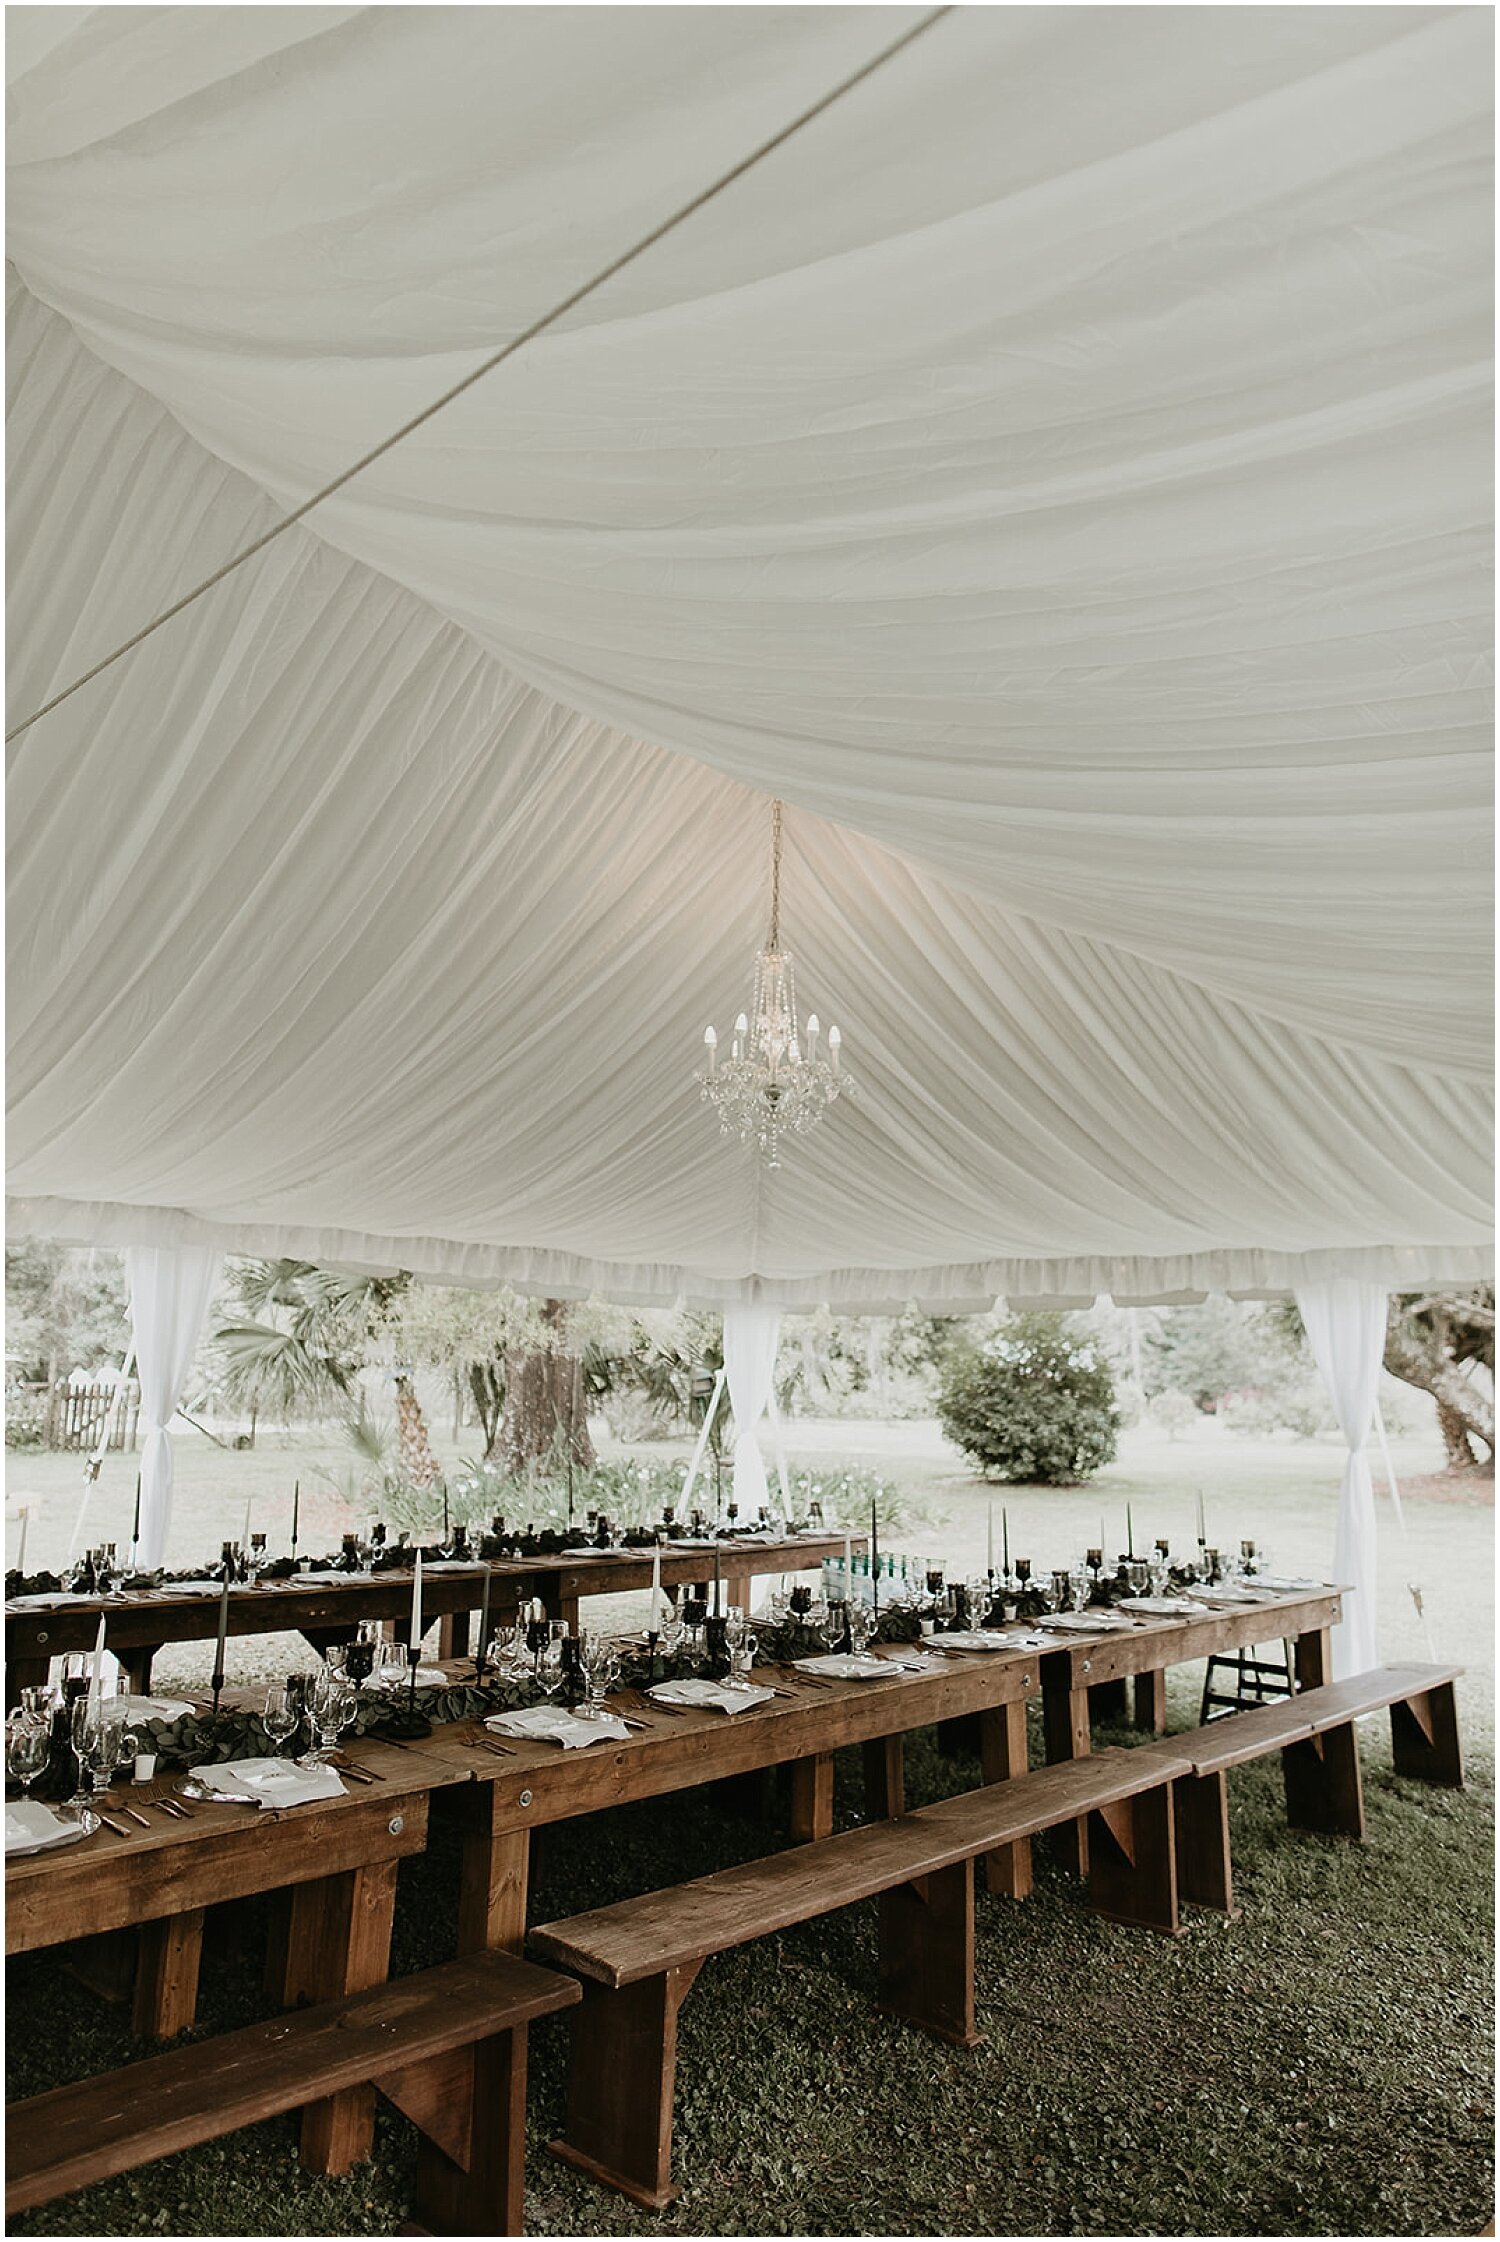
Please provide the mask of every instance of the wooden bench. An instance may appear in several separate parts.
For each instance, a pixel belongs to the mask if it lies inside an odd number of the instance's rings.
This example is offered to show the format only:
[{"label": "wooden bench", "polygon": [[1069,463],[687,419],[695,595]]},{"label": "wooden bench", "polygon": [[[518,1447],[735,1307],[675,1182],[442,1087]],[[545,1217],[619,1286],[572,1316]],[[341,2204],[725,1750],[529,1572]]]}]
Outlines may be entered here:
[{"label": "wooden bench", "polygon": [[678,2011],[707,1957],[869,1898],[880,1899],[878,2004],[883,2011],[959,2046],[974,2046],[974,1859],[1085,1815],[1094,1839],[1089,1898],[1100,1913],[1167,1932],[1178,1930],[1171,1779],[1190,1773],[1188,1760],[1116,1750],[1012,1779],[686,1883],[532,1930],[531,1947],[586,1980],[581,2008],[573,2019],[566,2130],[553,2153],[640,2204],[657,2209],[671,2201],[670,2150]]},{"label": "wooden bench", "polygon": [[16,2103],[7,2108],[7,2211],[11,2214],[346,2089],[371,2084],[420,2128],[412,2233],[502,2235],[522,2233],[526,2033],[531,2020],[579,2002],[577,1982],[504,1954],[477,1954],[354,1996],[277,2018]]},{"label": "wooden bench", "polygon": [[1278,1751],[1282,1754],[1288,1821],[1293,1827],[1363,1839],[1365,1828],[1361,1775],[1354,1722],[1363,1716],[1389,1708],[1396,1770],[1403,1775],[1451,1787],[1464,1786],[1454,1687],[1462,1667],[1412,1664],[1374,1669],[1350,1679],[1300,1691],[1288,1699],[1217,1719],[1204,1727],[1140,1747],[1143,1757],[1190,1761],[1191,1776],[1174,1781],[1174,1811],[1179,1897],[1193,1903],[1234,1913],[1225,1776],[1229,1768]]}]

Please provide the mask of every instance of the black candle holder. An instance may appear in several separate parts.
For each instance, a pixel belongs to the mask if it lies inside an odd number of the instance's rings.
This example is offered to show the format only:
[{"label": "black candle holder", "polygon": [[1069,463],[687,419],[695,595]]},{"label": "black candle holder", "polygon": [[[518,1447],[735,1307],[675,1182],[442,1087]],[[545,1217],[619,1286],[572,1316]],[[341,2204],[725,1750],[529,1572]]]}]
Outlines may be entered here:
[{"label": "black candle holder", "polygon": [[661,1638],[659,1632],[649,1631],[647,1635],[647,1662],[649,1682],[654,1683],[665,1678],[665,1662],[662,1657],[660,1648]]},{"label": "black candle holder", "polygon": [[725,1616],[709,1614],[704,1621],[706,1673],[710,1679],[719,1680],[727,1678],[732,1670],[732,1665],[727,1638],[728,1622]]}]

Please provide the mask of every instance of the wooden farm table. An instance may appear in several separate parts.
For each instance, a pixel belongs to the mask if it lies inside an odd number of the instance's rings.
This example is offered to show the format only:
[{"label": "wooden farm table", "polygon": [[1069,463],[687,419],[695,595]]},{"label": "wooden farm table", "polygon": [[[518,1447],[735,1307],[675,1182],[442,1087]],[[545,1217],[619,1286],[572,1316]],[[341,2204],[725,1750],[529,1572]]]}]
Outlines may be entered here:
[{"label": "wooden farm table", "polygon": [[[273,1811],[220,1802],[190,1802],[191,1819],[174,1820],[149,1807],[152,1799],[172,1793],[169,1779],[116,1792],[150,1821],[141,1829],[115,1806],[105,1810],[130,1833],[122,1838],[103,1828],[75,1846],[6,1863],[6,1952],[13,1955],[72,1941],[85,1934],[138,1931],[133,2024],[145,2036],[170,2037],[193,2022],[205,1909],[220,1902],[266,1893],[287,1895],[268,1961],[268,1987],[283,2006],[327,1999],[382,1983],[387,1975],[398,1860],[426,1848],[430,1795],[466,1778],[453,1764],[361,1738],[357,1762],[383,1779],[338,1798]],[[373,2098],[357,2091],[311,2107],[303,2120],[303,2158],[312,2170],[341,2171],[367,2151]]]},{"label": "wooden farm table", "polygon": [[[14,1704],[21,1688],[46,1681],[49,1660],[64,1652],[92,1650],[101,1611],[107,1614],[109,1649],[121,1658],[133,1690],[149,1692],[153,1655],[167,1643],[216,1639],[219,1601],[207,1595],[186,1596],[168,1587],[49,1606],[11,1603],[6,1606],[6,1704]],[[490,1610],[497,1619],[513,1615],[521,1601],[539,1596],[550,1615],[576,1625],[580,1599],[650,1587],[653,1552],[621,1549],[590,1556],[478,1561],[462,1568],[424,1567],[423,1614],[442,1623],[441,1654],[459,1653],[467,1646],[468,1616],[482,1604],[484,1572],[490,1573]],[[229,1633],[234,1636],[300,1631],[316,1649],[352,1639],[363,1619],[391,1621],[403,1640],[411,1614],[411,1571],[391,1571],[320,1583],[270,1582],[235,1589],[230,1596]],[[730,1601],[743,1595],[753,1577],[806,1570],[843,1555],[844,1536],[820,1532],[767,1542],[731,1539],[720,1544],[720,1573]],[[713,1550],[667,1546],[661,1552],[661,1578],[671,1591],[712,1574]],[[862,1552],[866,1542],[856,1535],[852,1547]]]},{"label": "wooden farm table", "polygon": [[[1000,1781],[1027,1768],[1026,1701],[1042,1694],[1048,1760],[1077,1756],[1089,1749],[1089,1690],[1098,1683],[1148,1676],[1142,1699],[1164,1726],[1163,1674],[1174,1664],[1284,1636],[1294,1641],[1300,1687],[1326,1679],[1328,1628],[1340,1617],[1339,1591],[1323,1587],[1252,1606],[1222,1608],[1205,1616],[1137,1622],[1113,1635],[1053,1639],[1056,1648],[947,1655],[941,1670],[814,1689],[787,1669],[757,1669],[757,1674],[791,1693],[731,1719],[708,1710],[675,1716],[633,1708],[651,1727],[627,1741],[563,1754],[555,1745],[505,1739],[515,1756],[497,1759],[478,1746],[476,1723],[442,1729],[420,1748],[473,1774],[476,1788],[449,1794],[447,1805],[466,1819],[459,1950],[499,1945],[520,1952],[524,1936],[531,1830],[588,1812],[717,1779],[791,1763],[793,1838],[810,1841],[831,1830],[833,1753],[848,1744],[864,1745],[867,1801],[875,1814],[901,1811],[902,1741],[907,1730],[977,1715],[983,1781]],[[987,1869],[990,1890],[1021,1896],[1030,1888],[1030,1852],[1020,1845],[990,1857]]]},{"label": "wooden farm table", "polygon": [[[1128,1681],[1133,1683],[1135,1724],[1161,1734],[1166,1728],[1165,1675],[1171,1666],[1278,1640],[1291,1642],[1296,1687],[1311,1688],[1331,1679],[1329,1630],[1341,1617],[1341,1590],[1333,1586],[1290,1592],[1251,1604],[1218,1606],[1205,1615],[1141,1620],[1128,1632],[1073,1637],[1040,1656],[1046,1758],[1051,1762],[1081,1756],[1091,1749],[1091,1711],[1116,1710]],[[1086,1824],[1072,1825],[1061,1839],[1067,1859],[1081,1871],[1086,1869]]]}]

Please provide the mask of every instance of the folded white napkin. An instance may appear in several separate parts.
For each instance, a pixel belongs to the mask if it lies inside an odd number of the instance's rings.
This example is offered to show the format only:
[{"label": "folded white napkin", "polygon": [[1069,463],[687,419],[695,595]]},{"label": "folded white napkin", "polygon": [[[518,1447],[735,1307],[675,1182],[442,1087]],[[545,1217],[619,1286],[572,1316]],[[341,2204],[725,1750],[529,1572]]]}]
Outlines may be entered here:
[{"label": "folded white napkin", "polygon": [[131,1720],[153,1720],[174,1721],[192,1713],[195,1707],[187,1701],[136,1695],[122,1695],[106,1701]]},{"label": "folded white napkin", "polygon": [[184,1595],[209,1595],[218,1596],[222,1593],[223,1581],[199,1580],[189,1580],[164,1584],[164,1592],[171,1596]]},{"label": "folded white napkin", "polygon": [[1133,1625],[1131,1617],[1116,1618],[1112,1613],[1094,1612],[1049,1615],[1045,1622],[1047,1628],[1073,1633],[1092,1634],[1114,1631]]},{"label": "folded white napkin", "polygon": [[838,1679],[861,1679],[888,1676],[898,1669],[885,1660],[859,1654],[830,1653],[811,1656],[794,1662],[797,1669]]},{"label": "folded white napkin", "polygon": [[55,1607],[80,1603],[94,1603],[100,1600],[96,1593],[71,1592],[61,1591],[21,1595],[9,1599],[7,1605],[8,1609]]},{"label": "folded white napkin", "polygon": [[760,1686],[719,1684],[703,1679],[686,1679],[654,1685],[647,1693],[662,1702],[718,1710],[727,1715],[742,1713],[774,1698],[774,1690]]},{"label": "folded white napkin", "polygon": [[364,1572],[354,1573],[332,1569],[300,1571],[288,1580],[272,1584],[283,1589],[306,1585],[340,1585],[350,1581],[370,1577]]},{"label": "folded white napkin", "polygon": [[1326,1587],[1328,1583],[1312,1579],[1256,1574],[1251,1584],[1255,1589],[1281,1594],[1302,1591],[1311,1591]]},{"label": "folded white napkin", "polygon": [[952,1652],[979,1651],[994,1651],[1039,1646],[1046,1638],[1017,1631],[982,1630],[935,1633],[931,1639],[933,1649]]},{"label": "folded white napkin", "polygon": [[84,1833],[79,1823],[60,1816],[41,1801],[20,1799],[5,1804],[5,1850],[8,1855],[14,1852],[33,1852],[78,1841]]},{"label": "folded white napkin", "polygon": [[1274,1592],[1259,1588],[1255,1589],[1225,1586],[1204,1586],[1198,1592],[1206,1604],[1254,1604],[1264,1600]]},{"label": "folded white napkin", "polygon": [[594,1720],[581,1719],[561,1707],[534,1707],[488,1717],[483,1725],[495,1733],[525,1740],[544,1740],[558,1743],[563,1749],[579,1749],[606,1740],[629,1740],[631,1732],[622,1722],[612,1716]]},{"label": "folded white napkin", "polygon": [[1173,1617],[1207,1613],[1208,1605],[1185,1597],[1141,1597],[1119,1599],[1117,1609],[1146,1616]]},{"label": "folded white napkin", "polygon": [[305,1802],[346,1795],[345,1787],[333,1767],[321,1764],[305,1768],[280,1758],[250,1758],[239,1761],[199,1765],[190,1771],[199,1785],[226,1799],[254,1803],[263,1808],[281,1808]]}]

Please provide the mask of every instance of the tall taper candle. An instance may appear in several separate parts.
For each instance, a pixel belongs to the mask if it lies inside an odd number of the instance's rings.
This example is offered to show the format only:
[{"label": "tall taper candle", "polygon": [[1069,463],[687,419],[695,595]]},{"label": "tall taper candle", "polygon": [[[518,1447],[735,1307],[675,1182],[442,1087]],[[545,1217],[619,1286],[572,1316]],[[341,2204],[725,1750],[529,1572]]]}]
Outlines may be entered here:
[{"label": "tall taper candle", "polygon": [[478,1648],[477,1663],[482,1670],[487,1655],[489,1612],[491,1585],[491,1572],[489,1563],[483,1565],[483,1574],[478,1632]]},{"label": "tall taper candle", "polygon": [[722,1614],[720,1546],[716,1538],[714,1546],[714,1575],[713,1579],[714,1597],[714,1610],[716,1617]]},{"label": "tall taper candle", "polygon": [[300,1479],[294,1482],[294,1497],[291,1526],[290,1549],[292,1556],[296,1556],[298,1546],[300,1507]]},{"label": "tall taper candle", "polygon": [[24,1562],[30,1511],[29,1505],[22,1505],[19,1510],[20,1530],[16,1569],[24,1575]]},{"label": "tall taper candle", "polygon": [[1002,1506],[1002,1532],[1003,1542],[1002,1559],[1003,1571],[1006,1578],[1010,1576],[1010,1564],[1008,1526],[1008,1508]]},{"label": "tall taper candle", "polygon": [[1133,1529],[1131,1505],[1127,1501],[1127,1554],[1133,1558]]},{"label": "tall taper candle", "polygon": [[661,1556],[660,1543],[654,1546],[648,1626],[648,1632],[653,1635],[660,1634],[662,1588],[661,1583]]},{"label": "tall taper candle", "polygon": [[247,1495],[241,1541],[241,1550],[248,1554],[250,1547],[251,1524],[253,1497],[253,1493]]},{"label": "tall taper candle", "polygon": [[994,1576],[994,1560],[993,1505],[992,1500],[987,1507],[987,1556],[986,1563],[987,1575]]},{"label": "tall taper candle", "polygon": [[422,1552],[419,1544],[416,1551],[414,1571],[409,1645],[409,1653],[415,1653],[420,1643],[423,1631],[422,1622]]},{"label": "tall taper candle", "polygon": [[139,1469],[136,1478],[131,1540],[132,1556],[133,1562],[139,1545],[142,1477]]},{"label": "tall taper candle", "polygon": [[220,1600],[218,1634],[212,1682],[216,1711],[219,1693],[222,1688],[225,1675],[225,1663],[231,1582],[230,1577],[231,1568],[226,1565]]},{"label": "tall taper candle", "polygon": [[448,1486],[445,1475],[442,1480],[443,1510],[443,1535],[445,1548],[451,1543],[451,1536]]},{"label": "tall taper candle", "polygon": [[852,1538],[847,1532],[844,1538],[843,1563],[843,1595],[847,1600],[852,1594]]},{"label": "tall taper candle", "polygon": [[93,1659],[90,1698],[96,1709],[102,1696],[103,1662],[107,1619],[105,1614],[101,1612],[98,1623]]},{"label": "tall taper candle", "polygon": [[870,1536],[870,1558],[873,1587],[873,1612],[878,1618],[879,1588],[879,1552],[876,1502],[872,1497]]},{"label": "tall taper candle", "polygon": [[1206,1547],[1206,1528],[1203,1495],[1200,1487],[1197,1491],[1196,1503],[1197,1511],[1197,1538],[1200,1548]]}]

